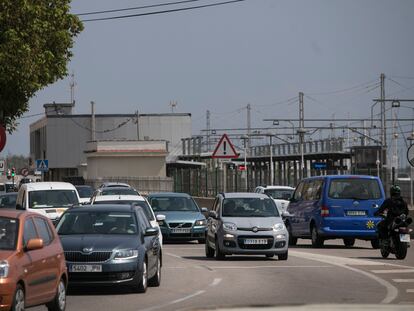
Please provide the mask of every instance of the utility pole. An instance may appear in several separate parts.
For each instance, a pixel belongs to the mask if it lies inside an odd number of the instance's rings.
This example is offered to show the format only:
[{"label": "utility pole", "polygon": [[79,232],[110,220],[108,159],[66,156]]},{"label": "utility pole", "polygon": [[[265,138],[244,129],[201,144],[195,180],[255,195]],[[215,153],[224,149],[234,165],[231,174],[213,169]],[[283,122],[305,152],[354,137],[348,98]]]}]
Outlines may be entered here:
[{"label": "utility pole", "polygon": [[273,136],[272,134],[269,135],[270,143],[270,184],[273,185],[274,183],[274,171],[273,154],[273,144],[272,140]]},{"label": "utility pole", "polygon": [[299,128],[298,132],[299,136],[299,144],[301,157],[300,168],[300,178],[301,180],[304,176],[305,165],[304,164],[304,145],[303,147],[304,141],[304,136],[305,132],[304,125],[304,104],[303,99],[304,95],[303,92],[299,92]]},{"label": "utility pole", "polygon": [[96,141],[96,130],[95,113],[95,102],[93,101],[91,101],[91,141]]},{"label": "utility pole", "polygon": [[210,112],[208,109],[206,112],[206,130],[207,128],[206,137],[206,152],[209,152],[210,150],[210,118]]},{"label": "utility pole", "polygon": [[139,141],[140,136],[139,133],[139,112],[140,111],[136,110],[136,116],[137,132],[137,140]]},{"label": "utility pole", "polygon": [[74,105],[75,99],[74,100],[75,93],[74,95],[75,87],[76,85],[74,72],[72,72],[71,76],[71,80],[69,86],[70,84],[70,101],[72,105]]},{"label": "utility pole", "polygon": [[380,93],[381,105],[381,139],[382,147],[386,149],[387,148],[386,133],[386,121],[385,102],[385,77],[384,73],[381,73],[380,78],[380,89],[381,95]]},{"label": "utility pole", "polygon": [[247,143],[247,150],[249,153],[251,145],[250,143],[251,127],[251,107],[250,103],[248,103],[246,108],[247,110]]}]

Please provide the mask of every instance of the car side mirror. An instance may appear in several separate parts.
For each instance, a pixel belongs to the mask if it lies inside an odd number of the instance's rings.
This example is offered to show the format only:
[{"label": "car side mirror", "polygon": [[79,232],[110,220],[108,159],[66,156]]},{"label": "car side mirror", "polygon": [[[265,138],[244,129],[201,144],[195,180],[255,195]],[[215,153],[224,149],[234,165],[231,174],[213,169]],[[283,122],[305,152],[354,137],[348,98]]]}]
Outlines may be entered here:
[{"label": "car side mirror", "polygon": [[26,246],[26,250],[30,251],[33,250],[42,249],[44,245],[43,244],[43,240],[38,238],[34,238],[29,240]]},{"label": "car side mirror", "polygon": [[144,237],[145,236],[154,236],[158,235],[159,231],[158,228],[147,228],[145,231]]},{"label": "car side mirror", "polygon": [[155,216],[157,217],[156,218],[157,222],[160,222],[165,221],[166,217],[165,215],[159,214]]},{"label": "car side mirror", "polygon": [[208,215],[210,217],[214,219],[218,219],[218,215],[216,211],[210,211]]},{"label": "car side mirror", "polygon": [[202,213],[208,213],[209,211],[209,209],[205,207],[202,207],[201,210]]},{"label": "car side mirror", "polygon": [[281,218],[286,218],[292,216],[292,214],[291,214],[287,211],[283,211],[281,215],[283,217]]},{"label": "car side mirror", "polygon": [[19,210],[25,210],[25,208],[20,204],[16,204],[16,209]]}]

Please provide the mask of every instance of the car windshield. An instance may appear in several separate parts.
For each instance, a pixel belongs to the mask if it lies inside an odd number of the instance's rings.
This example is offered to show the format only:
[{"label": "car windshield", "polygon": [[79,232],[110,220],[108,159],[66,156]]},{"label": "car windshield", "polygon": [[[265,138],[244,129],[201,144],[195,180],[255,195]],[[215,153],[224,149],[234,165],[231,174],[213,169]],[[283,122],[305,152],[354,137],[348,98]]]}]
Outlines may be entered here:
[{"label": "car windshield", "polygon": [[192,198],[186,197],[171,197],[150,197],[150,203],[152,208],[154,212],[170,211],[191,212],[197,212],[200,210]]},{"label": "car windshield", "polygon": [[58,224],[57,229],[59,235],[95,234],[102,234],[107,235],[116,234],[133,235],[138,233],[136,220],[132,212],[103,211],[95,212],[78,212],[74,211],[72,212],[66,212],[62,217]]},{"label": "car windshield", "polygon": [[293,193],[293,190],[287,189],[265,189],[264,192],[265,194],[269,195],[274,199],[289,200],[291,197]]},{"label": "car windshield", "polygon": [[131,188],[123,187],[125,188],[114,188],[108,187],[110,188],[105,188],[105,189],[101,191],[101,195],[138,195],[138,192],[135,190]]},{"label": "car windshield", "polygon": [[229,199],[224,199],[223,204],[222,216],[225,217],[278,217],[279,213],[277,208],[273,200],[268,198],[227,198]]},{"label": "car windshield", "polygon": [[358,200],[379,199],[381,198],[381,192],[379,184],[376,179],[356,178],[343,178],[339,179],[335,179],[331,180],[329,190],[329,197],[335,199],[354,199]]},{"label": "car windshield", "polygon": [[18,232],[18,223],[19,225],[18,219],[13,218],[1,217],[0,215],[0,250],[15,250],[16,248]]},{"label": "car windshield", "polygon": [[15,208],[16,203],[17,193],[12,193],[14,194],[4,195],[0,195],[0,208]]},{"label": "car windshield", "polygon": [[40,190],[36,191],[29,191],[29,207],[35,209],[39,208],[54,207],[67,207],[79,204],[77,196],[75,190]]},{"label": "car windshield", "polygon": [[90,187],[86,186],[82,186],[80,187],[76,187],[77,190],[80,197],[81,198],[89,198],[91,197],[93,193],[93,189]]}]

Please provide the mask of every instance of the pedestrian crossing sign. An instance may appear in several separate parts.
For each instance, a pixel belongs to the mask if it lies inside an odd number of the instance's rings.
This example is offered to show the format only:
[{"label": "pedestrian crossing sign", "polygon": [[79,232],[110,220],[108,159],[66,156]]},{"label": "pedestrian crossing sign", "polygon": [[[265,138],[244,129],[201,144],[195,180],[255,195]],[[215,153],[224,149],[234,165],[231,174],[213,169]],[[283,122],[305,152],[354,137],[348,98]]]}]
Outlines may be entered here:
[{"label": "pedestrian crossing sign", "polygon": [[48,160],[42,159],[44,160],[36,160],[36,167],[37,171],[46,172],[48,171]]}]

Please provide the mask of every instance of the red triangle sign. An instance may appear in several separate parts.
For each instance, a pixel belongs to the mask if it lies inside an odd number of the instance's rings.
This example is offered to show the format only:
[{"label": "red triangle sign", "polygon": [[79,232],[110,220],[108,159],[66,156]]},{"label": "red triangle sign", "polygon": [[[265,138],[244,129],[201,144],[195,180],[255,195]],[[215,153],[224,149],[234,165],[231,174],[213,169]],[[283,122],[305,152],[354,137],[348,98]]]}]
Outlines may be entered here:
[{"label": "red triangle sign", "polygon": [[223,135],[217,145],[212,155],[212,158],[238,158],[239,156],[230,140],[226,134],[223,134]]}]

